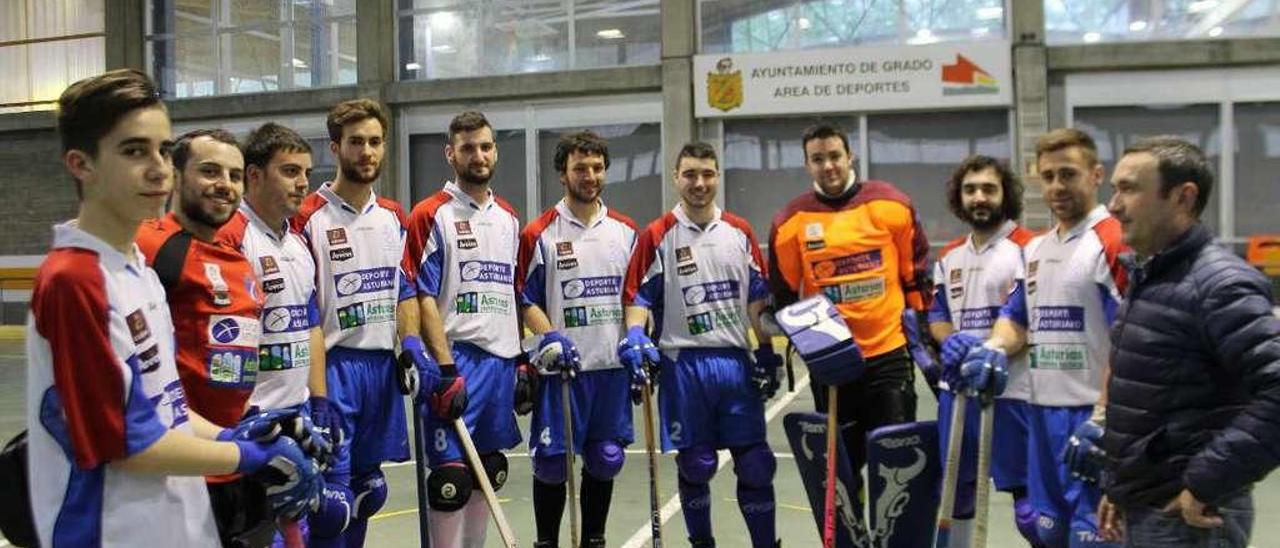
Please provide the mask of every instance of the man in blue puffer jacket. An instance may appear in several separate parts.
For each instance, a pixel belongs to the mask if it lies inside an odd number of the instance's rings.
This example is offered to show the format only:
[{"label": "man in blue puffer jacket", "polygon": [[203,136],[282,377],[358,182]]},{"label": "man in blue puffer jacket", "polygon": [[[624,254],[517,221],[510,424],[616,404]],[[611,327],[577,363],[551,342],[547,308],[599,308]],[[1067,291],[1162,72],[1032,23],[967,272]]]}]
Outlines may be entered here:
[{"label": "man in blue puffer jacket", "polygon": [[1126,150],[1115,170],[1110,211],[1122,224],[1124,241],[1138,253],[1131,263],[1130,289],[1112,332],[1113,349],[1103,445],[1107,456],[1106,495],[1098,509],[1102,534],[1113,540],[1123,537],[1127,546],[1247,546],[1253,519],[1251,488],[1280,463],[1280,323],[1271,311],[1272,300],[1267,279],[1230,251],[1212,242],[1212,235],[1199,221],[1214,180],[1202,150],[1179,138],[1159,137],[1141,141]]}]

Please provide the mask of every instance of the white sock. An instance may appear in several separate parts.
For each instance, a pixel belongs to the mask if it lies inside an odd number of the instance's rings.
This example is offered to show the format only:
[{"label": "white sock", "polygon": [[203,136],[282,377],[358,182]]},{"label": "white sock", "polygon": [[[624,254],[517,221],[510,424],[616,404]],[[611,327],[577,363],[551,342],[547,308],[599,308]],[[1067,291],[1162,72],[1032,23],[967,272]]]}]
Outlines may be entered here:
[{"label": "white sock", "polygon": [[488,525],[490,521],[490,509],[482,493],[477,489],[472,495],[466,506],[459,513],[465,514],[463,541],[461,545],[465,548],[484,548],[486,539]]},{"label": "white sock", "polygon": [[432,546],[449,547],[456,547],[463,546],[465,516],[465,508],[452,512],[444,512],[431,509],[428,514],[429,522],[429,531]]}]

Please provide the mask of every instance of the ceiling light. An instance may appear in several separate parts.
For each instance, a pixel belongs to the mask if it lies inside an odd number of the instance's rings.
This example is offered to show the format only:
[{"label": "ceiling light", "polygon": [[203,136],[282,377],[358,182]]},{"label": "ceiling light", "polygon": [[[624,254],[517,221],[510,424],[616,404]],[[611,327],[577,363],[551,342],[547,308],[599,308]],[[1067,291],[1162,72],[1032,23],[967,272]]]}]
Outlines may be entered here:
[{"label": "ceiling light", "polygon": [[457,23],[458,18],[454,12],[446,11],[432,13],[428,16],[431,26],[437,30],[448,30],[453,28]]},{"label": "ceiling light", "polygon": [[1083,35],[1083,41],[1087,43],[1093,43],[1097,42],[1101,40],[1101,34],[1096,32],[1088,32]]},{"label": "ceiling light", "polygon": [[404,69],[410,71],[416,71],[421,69],[421,65],[416,62],[412,62],[405,64]]},{"label": "ceiling light", "polygon": [[441,45],[436,45],[431,48],[433,52],[444,54],[454,53],[457,51],[455,47],[451,45],[447,44],[439,44]]},{"label": "ceiling light", "polygon": [[540,63],[547,62],[551,60],[550,56],[544,53],[540,53],[529,57],[530,61]]},{"label": "ceiling light", "polygon": [[1128,27],[1131,32],[1141,32],[1147,29],[1149,23],[1140,20],[1131,22]]},{"label": "ceiling light", "polygon": [[308,66],[306,62],[302,60],[297,58],[292,58],[292,66],[295,68],[307,68]]},{"label": "ceiling light", "polygon": [[808,30],[811,26],[811,21],[806,17],[799,17],[796,22],[799,29],[804,30]]},{"label": "ceiling light", "polygon": [[601,39],[612,40],[620,39],[625,37],[625,34],[620,29],[613,28],[609,29],[604,29],[596,32],[596,36]]},{"label": "ceiling light", "polygon": [[988,7],[980,8],[976,11],[976,15],[979,20],[995,20],[1003,18],[1004,12],[1003,7]]},{"label": "ceiling light", "polygon": [[914,37],[907,40],[908,44],[916,45],[934,43],[940,40],[932,33],[930,29],[922,28],[917,31]]},{"label": "ceiling light", "polygon": [[1215,26],[1208,31],[1208,35],[1211,37],[1216,37],[1220,36],[1223,32],[1223,27],[1219,26]]},{"label": "ceiling light", "polygon": [[1188,13],[1198,13],[1210,10],[1216,7],[1220,4],[1220,0],[1198,0],[1192,2],[1187,5],[1187,9]]}]

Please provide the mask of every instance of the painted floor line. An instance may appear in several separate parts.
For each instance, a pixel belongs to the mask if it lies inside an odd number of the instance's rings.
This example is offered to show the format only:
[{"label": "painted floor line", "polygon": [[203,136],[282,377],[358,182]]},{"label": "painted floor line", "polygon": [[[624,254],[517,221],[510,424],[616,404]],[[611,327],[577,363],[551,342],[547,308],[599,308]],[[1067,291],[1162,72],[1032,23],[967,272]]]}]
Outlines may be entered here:
[{"label": "painted floor line", "polygon": [[[769,407],[765,415],[766,423],[770,423],[788,405],[800,394],[807,389],[810,381],[807,373],[797,381],[795,391],[785,393],[782,398]],[[641,548],[644,544],[652,539],[651,525],[647,519],[644,523],[621,548]],[[664,525],[679,511],[680,505],[678,494],[671,497],[661,508],[660,521]],[[729,450],[719,450],[718,455],[719,465],[717,470],[724,468],[731,460]]]},{"label": "painted floor line", "polygon": [[[396,468],[414,465],[416,460],[410,460],[405,462],[395,462],[385,463],[381,466],[384,468]],[[648,451],[641,449],[627,449],[623,452],[628,455],[645,455]],[[794,455],[789,452],[774,452],[775,457],[781,459],[794,459]],[[531,456],[526,452],[518,453],[503,453],[509,458],[528,458]],[[667,453],[670,455],[674,455],[674,453]]]}]

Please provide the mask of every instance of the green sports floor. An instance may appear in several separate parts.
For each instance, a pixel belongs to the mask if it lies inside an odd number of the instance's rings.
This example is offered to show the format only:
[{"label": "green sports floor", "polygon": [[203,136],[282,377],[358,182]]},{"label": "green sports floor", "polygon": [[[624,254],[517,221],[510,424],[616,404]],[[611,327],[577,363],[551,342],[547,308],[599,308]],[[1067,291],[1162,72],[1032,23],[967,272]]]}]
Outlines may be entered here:
[{"label": "green sports floor", "polygon": [[[782,416],[789,412],[813,410],[813,401],[807,386],[791,394],[782,392],[768,404],[769,442],[780,458],[775,482],[778,506],[777,529],[785,547],[820,547],[818,533],[781,425]],[[648,486],[646,461],[642,441],[629,448],[627,464],[616,482],[613,505],[607,525],[608,547],[648,547]],[[370,525],[367,547],[409,547],[418,545],[414,468],[408,464],[385,466],[391,498]],[[0,341],[0,441],[6,441],[24,427],[25,360],[22,341]],[[521,547],[531,546],[534,538],[530,463],[523,445],[509,455],[511,477],[498,495]],[[722,467],[712,483],[712,525],[720,547],[749,547],[745,528],[735,500],[733,467],[722,458]],[[1280,548],[1280,474],[1274,474],[1255,488],[1256,513],[1252,546]],[[676,486],[673,455],[664,455],[660,462],[660,488],[665,522],[663,532],[666,546],[687,546],[685,529],[675,500]],[[997,547],[1025,546],[1013,526],[1010,499],[1005,495],[993,492],[990,513],[991,529],[988,546]],[[936,402],[925,386],[918,381],[919,416],[923,421],[936,417]],[[491,526],[487,546],[502,546],[495,528]],[[566,510],[561,542],[567,548],[569,544],[567,530],[568,514]],[[636,433],[642,435],[641,413],[636,413]],[[521,421],[522,431],[527,433],[527,417]],[[0,540],[0,548],[8,545]]]}]

